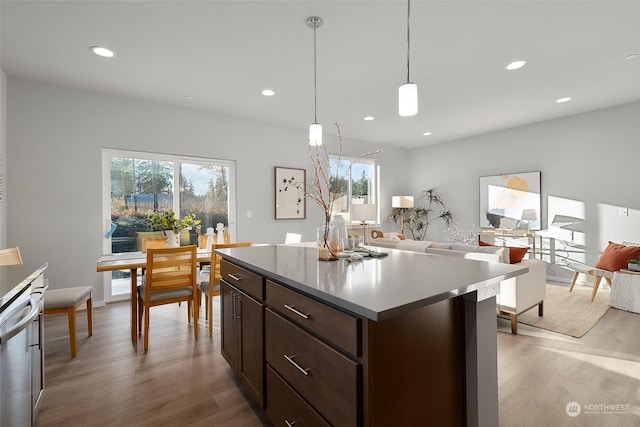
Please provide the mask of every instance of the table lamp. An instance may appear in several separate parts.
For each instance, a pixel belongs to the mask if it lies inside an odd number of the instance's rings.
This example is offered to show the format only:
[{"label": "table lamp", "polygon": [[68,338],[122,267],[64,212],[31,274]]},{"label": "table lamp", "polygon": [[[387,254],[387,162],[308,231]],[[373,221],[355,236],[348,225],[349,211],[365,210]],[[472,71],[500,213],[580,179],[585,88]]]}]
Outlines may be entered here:
[{"label": "table lamp", "polygon": [[397,208],[401,209],[401,234],[404,234],[404,210],[408,208],[414,208],[414,196],[392,196],[392,208]]},{"label": "table lamp", "polygon": [[355,221],[360,221],[360,222],[364,229],[364,245],[368,244],[367,233],[367,221],[377,221],[377,208],[375,204],[352,204],[352,220]]},{"label": "table lamp", "polygon": [[535,209],[523,209],[522,215],[521,219],[524,221],[527,221],[527,233],[530,233],[530,222],[538,219],[537,217],[537,213]]}]

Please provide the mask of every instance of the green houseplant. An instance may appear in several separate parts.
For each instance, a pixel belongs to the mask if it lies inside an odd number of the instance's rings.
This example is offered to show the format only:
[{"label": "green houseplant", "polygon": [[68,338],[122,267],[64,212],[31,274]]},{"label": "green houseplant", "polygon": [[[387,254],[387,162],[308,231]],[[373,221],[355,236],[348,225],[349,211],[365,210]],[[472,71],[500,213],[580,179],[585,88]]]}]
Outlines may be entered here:
[{"label": "green houseplant", "polygon": [[639,271],[639,266],[640,260],[636,259],[631,259],[627,261],[628,270],[635,271]]},{"label": "green houseplant", "polygon": [[392,221],[401,227],[403,220],[405,228],[411,232],[411,238],[415,240],[423,240],[430,224],[434,221],[440,219],[450,226],[453,220],[453,215],[446,207],[441,195],[436,188],[430,188],[421,192],[417,199],[418,202],[422,201],[426,202],[426,206],[410,208],[393,208],[391,213],[387,219]]},{"label": "green houseplant", "polygon": [[149,228],[152,230],[160,230],[164,231],[168,238],[167,247],[173,247],[180,246],[179,240],[181,231],[190,229],[195,226],[198,226],[201,222],[200,220],[196,220],[194,215],[189,214],[181,218],[177,218],[173,210],[168,210],[164,212],[154,212],[148,216],[149,222]]}]

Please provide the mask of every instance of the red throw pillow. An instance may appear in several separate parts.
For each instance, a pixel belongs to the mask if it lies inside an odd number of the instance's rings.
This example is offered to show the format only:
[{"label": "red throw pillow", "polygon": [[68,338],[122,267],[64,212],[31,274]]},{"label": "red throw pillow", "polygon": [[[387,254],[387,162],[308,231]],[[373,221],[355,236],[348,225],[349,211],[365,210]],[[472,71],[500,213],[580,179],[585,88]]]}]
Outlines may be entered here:
[{"label": "red throw pillow", "polygon": [[[513,264],[520,263],[529,249],[529,247],[512,247],[508,246],[509,250],[510,259],[510,263]],[[479,246],[496,246],[479,240]]]},{"label": "red throw pillow", "polygon": [[629,259],[638,258],[640,255],[640,246],[627,246],[610,242],[596,263],[595,267],[598,268],[610,271],[619,271],[619,270],[627,267],[627,262]]},{"label": "red throw pillow", "polygon": [[520,263],[529,249],[529,247],[509,247],[510,259],[510,263],[513,264]]},{"label": "red throw pillow", "polygon": [[407,238],[402,234],[398,234],[397,236],[399,240],[404,240]]}]

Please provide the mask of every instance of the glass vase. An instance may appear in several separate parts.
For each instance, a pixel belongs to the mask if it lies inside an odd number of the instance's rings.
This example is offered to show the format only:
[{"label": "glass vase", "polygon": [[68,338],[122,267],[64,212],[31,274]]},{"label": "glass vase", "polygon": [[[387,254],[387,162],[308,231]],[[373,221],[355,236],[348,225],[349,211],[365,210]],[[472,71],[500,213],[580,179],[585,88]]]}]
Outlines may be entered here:
[{"label": "glass vase", "polygon": [[332,224],[322,224],[317,229],[317,246],[318,260],[329,261],[338,259],[339,247],[339,236],[338,229]]}]

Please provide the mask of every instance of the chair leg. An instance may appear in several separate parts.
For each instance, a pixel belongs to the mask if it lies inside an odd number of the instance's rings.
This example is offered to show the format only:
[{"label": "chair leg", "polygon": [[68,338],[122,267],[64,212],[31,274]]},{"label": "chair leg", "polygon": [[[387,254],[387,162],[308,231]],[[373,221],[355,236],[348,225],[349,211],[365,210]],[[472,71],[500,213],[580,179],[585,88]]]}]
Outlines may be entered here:
[{"label": "chair leg", "polygon": [[144,350],[146,353],[148,349],[149,333],[149,308],[148,306],[146,311],[145,309],[144,322]]},{"label": "chair leg", "polygon": [[208,295],[207,298],[207,312],[209,324],[208,325],[209,331],[209,335],[212,336],[213,320],[213,295]]},{"label": "chair leg", "polygon": [[513,335],[517,335],[517,318],[516,314],[510,314],[511,331]]},{"label": "chair leg", "polygon": [[75,307],[69,307],[67,310],[68,320],[69,332],[70,346],[71,356],[74,357],[76,356],[76,334],[75,311]]},{"label": "chair leg", "polygon": [[538,304],[538,315],[539,317],[543,317],[544,307],[544,301],[543,301]]},{"label": "chair leg", "polygon": [[573,289],[579,274],[578,272],[574,272],[570,286],[569,292],[572,292]]},{"label": "chair leg", "polygon": [[[198,337],[199,328],[198,325],[198,311],[196,308],[195,300],[192,301],[189,301],[189,305],[194,307],[193,308],[193,321],[194,337],[197,341]],[[194,297],[196,296],[192,294],[193,298]]]},{"label": "chair leg", "polygon": [[593,302],[595,298],[602,276],[596,276],[594,280],[593,290],[592,291],[591,302]]},{"label": "chair leg", "polygon": [[92,336],[92,299],[91,294],[88,299],[86,304],[87,310],[88,334],[90,336]]},{"label": "chair leg", "polygon": [[[192,302],[190,301],[188,301],[187,312],[187,319],[188,323],[191,323],[192,313]],[[194,308],[195,310],[195,304],[193,304]],[[195,319],[195,316],[194,317]]]}]

